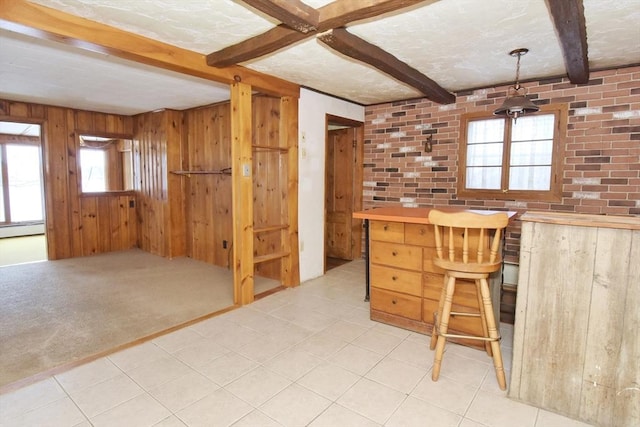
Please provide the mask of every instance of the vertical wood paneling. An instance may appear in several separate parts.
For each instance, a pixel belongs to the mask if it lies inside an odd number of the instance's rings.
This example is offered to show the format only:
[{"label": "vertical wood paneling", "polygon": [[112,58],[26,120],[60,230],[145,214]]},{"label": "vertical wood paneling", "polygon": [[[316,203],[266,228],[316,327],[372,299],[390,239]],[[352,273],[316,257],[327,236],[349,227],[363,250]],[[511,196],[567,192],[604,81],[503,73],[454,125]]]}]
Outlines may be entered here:
[{"label": "vertical wood paneling", "polygon": [[[580,390],[582,386],[582,376],[574,368],[576,361],[585,351],[589,315],[588,310],[591,288],[590,282],[593,272],[596,238],[596,229],[589,229],[578,235],[572,232],[571,227],[559,227],[552,233],[534,232],[530,270],[536,273],[536,292],[529,293],[527,317],[526,322],[536,326],[536,332],[529,335],[525,331],[525,338],[531,348],[554,348],[559,350],[549,355],[550,359],[544,364],[539,364],[539,353],[529,352],[523,356],[523,368],[529,373],[523,380],[521,397],[527,401],[539,402],[544,407],[576,415],[580,407]],[[535,322],[540,313],[563,313],[566,309],[566,302],[569,298],[573,302],[571,307],[577,307],[571,316],[563,317],[563,322]],[[558,259],[574,259],[570,265],[554,262]],[[567,384],[572,384],[573,393],[563,393]],[[568,286],[558,287],[556,283],[566,283]],[[536,223],[536,228],[545,227]],[[553,380],[549,381],[549,375],[553,375]],[[572,331],[571,335],[565,332]]]},{"label": "vertical wood paneling", "polygon": [[136,128],[134,138],[134,150],[135,156],[134,167],[136,178],[135,189],[139,206],[137,218],[138,246],[144,250],[165,257],[183,256],[185,252],[185,234],[183,202],[183,185],[180,177],[171,174],[171,170],[180,170],[182,166],[182,112],[165,110],[160,112],[146,113],[136,117]]},{"label": "vertical wood paneling", "polygon": [[[42,144],[45,190],[45,208],[48,258],[53,260],[92,254],[112,250],[119,250],[131,247],[131,238],[114,240],[111,235],[114,230],[121,230],[128,227],[121,222],[127,218],[112,214],[111,203],[117,203],[122,196],[118,194],[102,195],[100,202],[93,196],[80,195],[77,155],[78,150],[76,130],[80,129],[87,132],[103,132],[124,134],[132,133],[132,119],[129,117],[33,104],[8,101],[0,101],[1,113],[6,120],[16,119],[32,121],[42,124]],[[129,227],[128,232],[135,235],[135,227]]]},{"label": "vertical wood paneling", "polygon": [[281,207],[282,217],[286,219],[289,227],[282,232],[283,247],[290,255],[282,259],[282,269],[281,280],[283,285],[289,287],[299,285],[300,281],[299,265],[298,220],[298,98],[284,97],[280,101],[280,146],[289,148],[284,158],[286,163],[286,177],[281,173],[282,186],[286,183],[286,194],[281,195],[284,201]]},{"label": "vertical wood paneling", "polygon": [[[186,178],[188,190],[186,197],[188,255],[193,258],[224,267],[230,267],[230,250],[233,241],[232,228],[232,215],[231,176],[212,173],[210,174],[193,174]],[[185,113],[189,148],[187,170],[202,171],[218,171],[231,167],[230,118],[230,103],[225,103],[191,110]],[[227,248],[223,248],[223,241],[227,241]]]},{"label": "vertical wood paneling", "polygon": [[234,224],[233,229],[233,241],[234,303],[242,305],[250,303],[254,300],[253,261],[253,188],[251,175],[252,155],[251,145],[252,137],[251,121],[252,117],[251,86],[243,83],[233,83],[231,87],[231,154],[233,171],[232,180],[232,196]]},{"label": "vertical wood paneling", "polygon": [[107,197],[97,197],[97,212],[96,216],[97,228],[97,253],[111,252],[111,247],[112,229],[111,222],[111,200],[117,200],[117,198]]},{"label": "vertical wood paneling", "polygon": [[165,177],[167,184],[166,190],[168,202],[165,206],[165,210],[169,218],[169,224],[170,232],[168,236],[170,246],[169,253],[169,258],[186,256],[185,213],[184,207],[185,203],[183,177],[170,173],[171,171],[182,170],[183,144],[183,113],[176,111],[167,111],[167,143],[166,168],[169,172]]},{"label": "vertical wood paneling", "polygon": [[640,425],[640,362],[640,340],[637,335],[640,330],[640,279],[640,230],[636,230],[631,233],[631,241],[627,251],[620,245],[616,250],[621,254],[628,254],[626,281],[622,280],[616,286],[626,288],[626,294],[624,298],[624,314],[622,319],[621,340],[618,356],[618,367],[624,367],[624,369],[616,369],[615,396],[613,415],[613,420],[623,420],[625,426]]},{"label": "vertical wood paneling", "polygon": [[[82,255],[79,230],[81,212],[77,195],[73,200],[73,194],[69,190],[69,182],[75,177],[69,175],[68,140],[71,130],[67,128],[67,116],[74,113],[62,108],[48,107],[47,112],[47,120],[43,128],[45,133],[44,150],[46,162],[44,178],[45,186],[46,220],[46,229],[48,245],[48,259],[59,259]],[[72,229],[73,222],[78,223],[78,231],[74,233]]]},{"label": "vertical wood paneling", "polygon": [[97,217],[98,213],[98,209],[96,197],[83,197],[80,201],[82,216],[82,226],[81,231],[83,256],[91,255],[98,253],[98,221]]},{"label": "vertical wood paneling", "polygon": [[517,300],[512,377],[509,396],[527,403],[597,425],[637,426],[640,422],[640,404],[638,385],[640,378],[640,343],[637,332],[640,327],[640,281],[640,263],[640,230],[523,221],[521,240],[519,286]]},{"label": "vertical wood paneling", "polygon": [[620,249],[624,248],[626,254],[631,246],[631,233],[621,234],[616,229],[597,229],[597,237],[595,257],[594,274],[597,279],[592,284],[589,317],[600,320],[588,323],[586,350],[583,373],[582,400],[580,413],[588,419],[596,421],[598,425],[613,425],[613,414],[617,377],[609,374],[618,370],[618,360],[609,356],[619,348],[626,332],[617,326],[623,324],[625,313],[621,310],[611,310],[612,307],[624,307],[628,288],[618,285],[624,283],[629,276],[629,261],[626,256],[621,256]]},{"label": "vertical wood paneling", "polygon": [[[286,155],[286,151],[279,150],[281,141],[279,136],[280,118],[280,99],[263,96],[258,96],[253,99],[252,119],[253,141],[253,169],[254,227],[258,228],[286,223],[287,217],[282,215],[282,207],[286,200],[286,162],[282,162],[282,158]],[[282,252],[281,230],[256,234],[254,240],[254,255],[257,256]],[[276,259],[255,265],[255,272],[262,276],[280,280],[282,259]],[[271,151],[262,147],[272,147]],[[284,200],[282,190],[284,190],[285,196]]]}]

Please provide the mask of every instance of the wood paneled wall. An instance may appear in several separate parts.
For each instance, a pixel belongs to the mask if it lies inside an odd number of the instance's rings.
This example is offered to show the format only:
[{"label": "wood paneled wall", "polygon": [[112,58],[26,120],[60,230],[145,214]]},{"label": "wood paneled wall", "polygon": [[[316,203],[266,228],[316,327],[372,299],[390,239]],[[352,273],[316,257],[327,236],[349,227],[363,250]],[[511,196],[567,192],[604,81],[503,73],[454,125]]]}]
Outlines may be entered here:
[{"label": "wood paneled wall", "polygon": [[231,167],[231,130],[230,106],[229,102],[185,111],[187,147],[185,171],[208,171],[213,173],[185,175],[184,179],[186,187],[186,216],[187,254],[192,258],[224,267],[230,267],[230,251],[232,243],[232,222],[233,216],[231,178],[230,174],[216,173]]},{"label": "wood paneled wall", "polygon": [[77,160],[78,146],[76,131],[88,133],[131,134],[133,129],[133,121],[131,117],[78,110],[5,100],[0,100],[0,120],[40,123],[42,127],[42,145],[45,191],[47,246],[48,258],[52,260],[94,254],[109,251],[127,249],[136,246],[135,197],[133,193],[105,194],[81,194]]},{"label": "wood paneled wall", "polygon": [[[279,127],[280,111],[280,99],[263,96],[253,98],[252,114],[253,130],[253,181],[254,203],[254,231],[256,231],[254,239],[254,257],[281,252],[282,248],[282,229],[277,226],[287,223],[286,213],[287,191],[287,147],[280,147]],[[256,264],[255,269],[256,273],[265,277],[280,279],[282,258]],[[269,227],[269,231],[258,231]]]},{"label": "wood paneled wall", "polygon": [[[224,267],[229,267],[231,262],[230,251],[233,244],[232,225],[233,217],[231,177],[227,174],[217,173],[231,166],[231,115],[229,102],[185,111],[187,161],[184,171],[211,172],[206,174],[185,175],[186,189],[186,217],[187,253],[190,257]],[[287,212],[286,206],[288,190],[287,175],[287,148],[280,146],[280,99],[263,96],[254,96],[252,102],[253,172],[254,228],[259,229],[283,224],[283,214]],[[272,231],[256,233],[253,252],[255,256],[277,253],[282,250],[282,229],[275,227]],[[281,279],[281,259],[276,259],[256,265],[255,273],[262,276]]]},{"label": "wood paneled wall", "polygon": [[185,221],[184,216],[185,208],[183,183],[180,176],[172,173],[183,169],[183,112],[170,110],[164,110],[135,116],[135,126],[133,146],[134,169],[134,187],[137,197],[138,247],[150,253],[170,258],[186,255]]},{"label": "wood paneled wall", "polygon": [[[129,117],[17,102],[0,100],[0,119],[42,124],[48,249],[49,259],[61,259],[138,247],[146,251],[169,258],[183,256],[229,268],[233,244],[233,217],[231,164],[231,108],[229,102],[180,112],[167,110]],[[298,285],[297,240],[297,182],[290,174],[297,172],[297,103],[293,101],[284,121],[280,118],[282,99],[263,96],[252,98],[252,144],[253,212],[255,274],[280,279],[289,286]],[[133,191],[81,194],[80,187],[77,134],[132,135],[133,167]]]}]

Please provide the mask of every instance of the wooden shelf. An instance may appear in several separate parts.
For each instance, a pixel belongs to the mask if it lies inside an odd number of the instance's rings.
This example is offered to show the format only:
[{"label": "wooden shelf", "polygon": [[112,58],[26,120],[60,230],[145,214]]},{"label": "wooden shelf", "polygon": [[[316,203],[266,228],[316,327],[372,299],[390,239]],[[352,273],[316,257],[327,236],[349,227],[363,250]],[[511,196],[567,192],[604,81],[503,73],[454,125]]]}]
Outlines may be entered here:
[{"label": "wooden shelf", "polygon": [[287,256],[291,254],[288,252],[276,252],[278,253],[266,254],[268,255],[255,256],[254,259],[254,264],[257,264],[273,260],[282,258]]},{"label": "wooden shelf", "polygon": [[224,168],[226,169],[214,170],[208,170],[200,171],[202,170],[184,171],[170,171],[170,173],[178,175],[188,176],[193,175],[216,175],[214,174],[223,175],[232,175],[231,168]]},{"label": "wooden shelf", "polygon": [[286,147],[279,147],[260,145],[252,145],[252,148],[256,150],[271,151],[283,153],[286,153],[290,150]]},{"label": "wooden shelf", "polygon": [[290,226],[287,224],[281,224],[277,225],[259,227],[254,227],[254,234],[273,231],[282,230],[287,228]]}]

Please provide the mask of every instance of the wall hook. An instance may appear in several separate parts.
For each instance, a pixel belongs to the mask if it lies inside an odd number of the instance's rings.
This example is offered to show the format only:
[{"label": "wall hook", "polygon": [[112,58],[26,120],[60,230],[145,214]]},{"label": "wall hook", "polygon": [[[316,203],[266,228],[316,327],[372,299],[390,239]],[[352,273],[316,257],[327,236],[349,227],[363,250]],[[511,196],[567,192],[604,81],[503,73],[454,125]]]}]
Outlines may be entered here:
[{"label": "wall hook", "polygon": [[425,152],[430,153],[432,152],[433,148],[433,144],[432,139],[433,141],[433,136],[432,134],[428,136],[425,142],[425,147],[424,145]]}]

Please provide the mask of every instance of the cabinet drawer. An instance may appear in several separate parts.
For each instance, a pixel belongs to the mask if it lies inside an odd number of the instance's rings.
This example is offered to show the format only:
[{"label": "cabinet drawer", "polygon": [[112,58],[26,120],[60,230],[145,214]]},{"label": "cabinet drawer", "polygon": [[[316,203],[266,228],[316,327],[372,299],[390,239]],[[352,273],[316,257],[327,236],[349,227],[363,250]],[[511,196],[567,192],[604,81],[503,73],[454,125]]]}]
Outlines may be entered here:
[{"label": "cabinet drawer", "polygon": [[375,241],[382,241],[389,242],[404,243],[405,227],[405,223],[394,222],[374,221],[370,221],[370,240]]},{"label": "cabinet drawer", "polygon": [[[434,265],[433,259],[436,257],[436,249],[433,247],[425,247],[423,250],[424,257],[423,264],[423,271],[430,273],[435,273],[443,275],[445,271],[442,269]],[[446,256],[446,247],[443,254]]]},{"label": "cabinet drawer", "polygon": [[[476,287],[474,282],[460,279],[456,279],[456,288],[454,294],[454,300],[457,305],[467,307],[467,309],[463,311],[478,312],[478,303]],[[432,299],[437,302],[439,300],[442,290],[444,278],[443,276],[434,274],[423,274],[423,281],[424,285],[423,290],[423,296],[426,298]]]},{"label": "cabinet drawer", "polygon": [[372,264],[380,264],[412,270],[418,271],[422,271],[422,248],[417,246],[411,246],[395,243],[372,241],[370,255]]},{"label": "cabinet drawer", "polygon": [[429,224],[405,224],[405,243],[409,244],[413,244],[422,246],[435,247],[434,226]]},{"label": "cabinet drawer", "polygon": [[[483,330],[480,318],[478,317],[455,316],[451,315],[449,322],[449,330],[477,336],[483,336]],[[434,300],[425,298],[423,301],[423,321],[433,326],[434,320],[433,313],[438,311],[438,300]],[[473,312],[467,307],[461,306],[457,304],[452,304],[452,311],[463,312]]]},{"label": "cabinet drawer", "polygon": [[422,314],[422,298],[375,288],[371,288],[370,305],[371,309],[387,313],[396,315],[415,320],[421,320]]},{"label": "cabinet drawer", "polygon": [[402,270],[376,265],[372,265],[370,269],[370,280],[371,286],[388,290],[400,292],[417,296],[422,296],[422,274],[418,272]]}]

